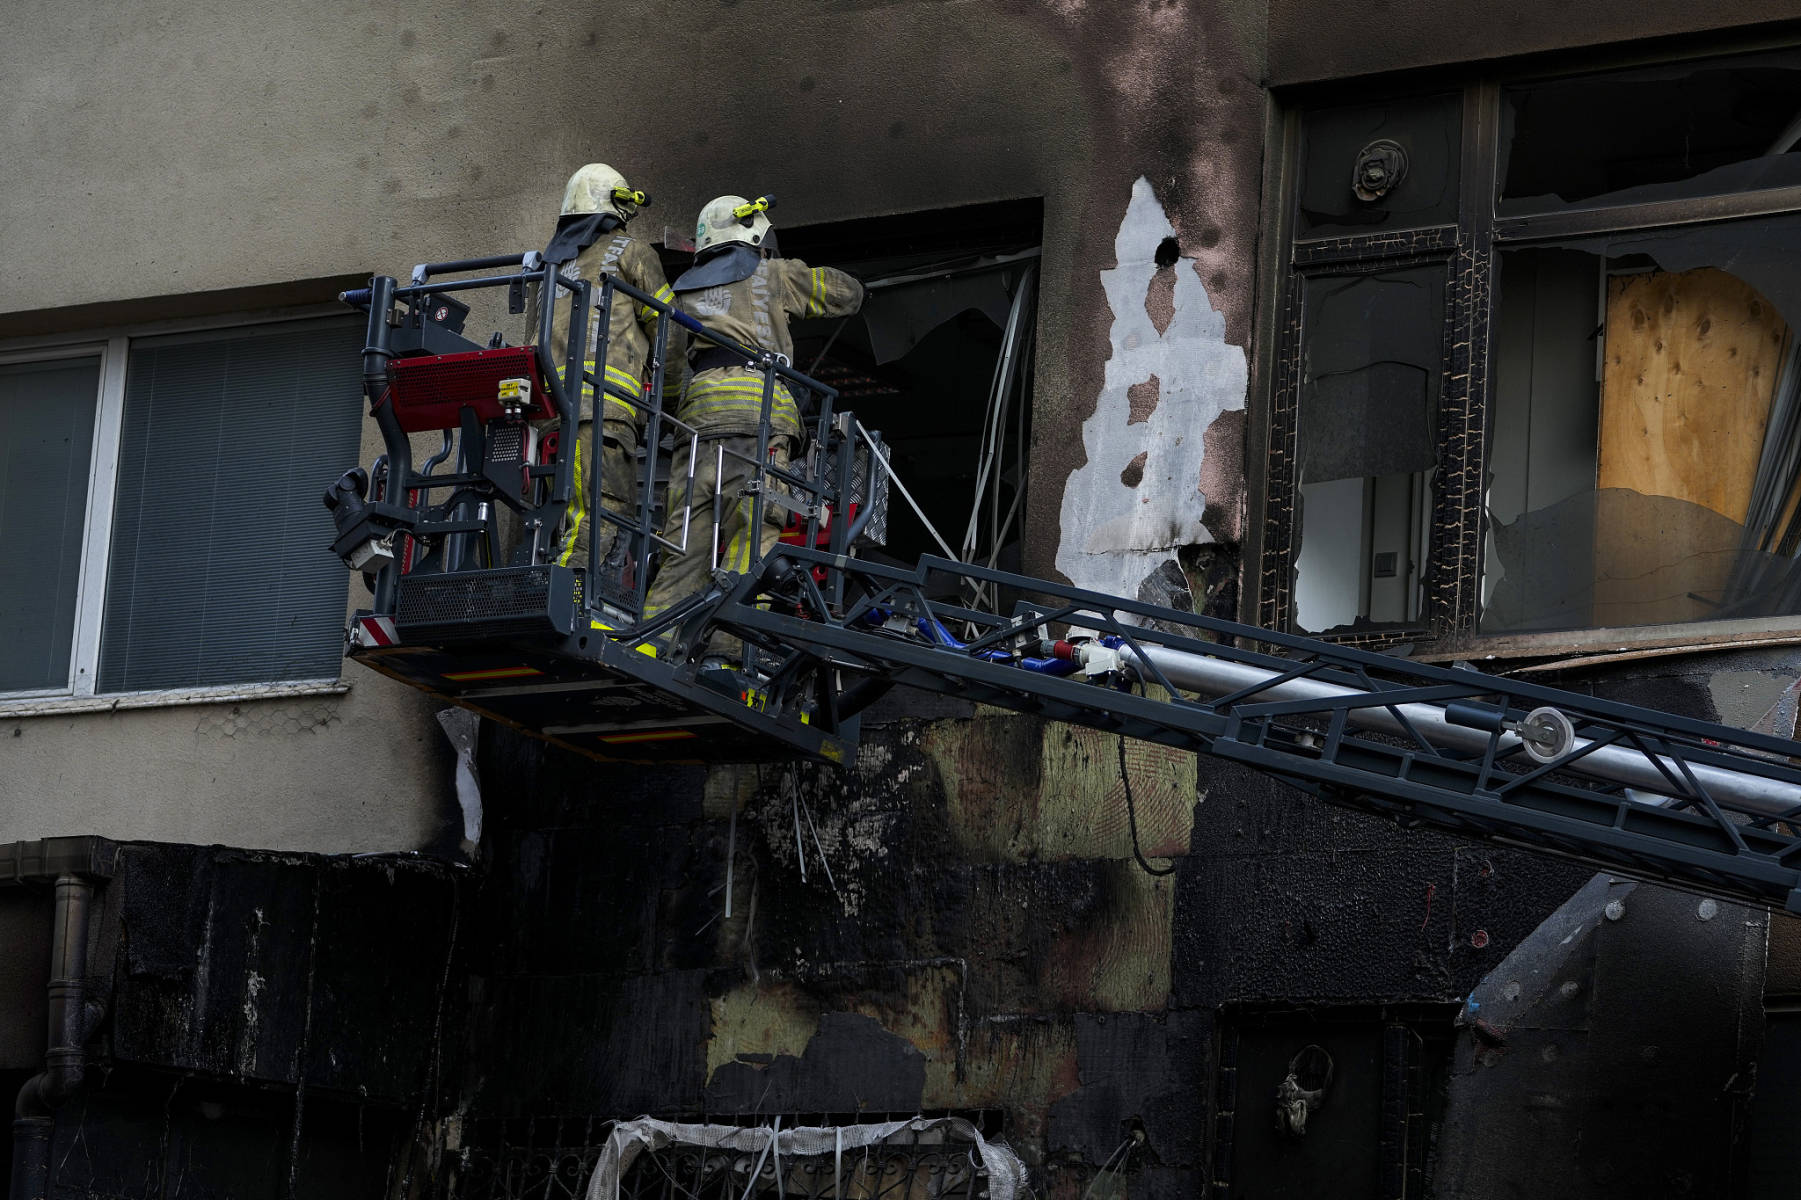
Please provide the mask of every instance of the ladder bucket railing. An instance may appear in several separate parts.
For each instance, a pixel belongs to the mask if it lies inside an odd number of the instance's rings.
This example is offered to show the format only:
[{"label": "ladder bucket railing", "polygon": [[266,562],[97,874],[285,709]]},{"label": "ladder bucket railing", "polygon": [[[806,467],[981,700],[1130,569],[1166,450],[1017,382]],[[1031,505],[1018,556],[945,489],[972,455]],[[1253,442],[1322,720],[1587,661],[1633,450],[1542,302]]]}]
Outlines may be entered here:
[{"label": "ladder bucket railing", "polygon": [[[439,547],[426,563],[391,562],[376,573],[374,610],[392,612],[401,576],[411,570],[457,572],[504,565],[496,551],[503,505],[520,510],[523,535],[508,560],[516,567],[555,563],[557,534],[578,499],[593,527],[584,567],[589,583],[582,602],[596,611],[603,602],[625,618],[607,620],[610,631],[642,625],[648,586],[658,554],[703,553],[696,537],[717,537],[717,528],[692,529],[694,466],[704,452],[702,434],[663,407],[675,331],[727,350],[764,378],[755,456],[729,452],[749,461],[743,497],[751,501],[753,529],[760,530],[772,504],[798,515],[808,545],[826,544],[835,553],[849,552],[848,521],[823,524],[824,514],[844,507],[850,471],[844,424],[834,410],[838,392],[800,373],[780,357],[714,333],[674,305],[606,273],[594,281],[567,278],[535,252],[420,264],[405,285],[388,276],[342,296],[370,313],[364,354],[364,391],[384,442],[385,486],[369,507],[382,519],[369,528]],[[528,288],[539,298],[532,344],[538,380],[549,402],[544,415],[563,430],[554,466],[530,468],[549,482],[543,504],[523,506],[495,495],[482,470],[484,445],[481,419],[465,407],[454,427],[457,459],[451,472],[414,471],[409,429],[392,403],[396,357],[432,352],[421,313],[443,296],[507,289],[511,311],[522,312]],[[644,463],[630,505],[609,504],[602,487],[605,413],[608,400],[627,406],[642,423]],[[627,302],[654,314],[647,380],[637,395],[608,378],[612,306]],[[816,449],[782,467],[771,462],[772,418],[781,388],[807,413],[803,440]],[[659,519],[658,453],[667,438],[686,445],[687,474],[673,482],[667,512]],[[575,491],[579,431],[583,419],[590,421],[596,456]],[[568,305],[568,337],[553,347],[556,304]],[[439,333],[452,349],[479,355],[481,346]],[[762,565],[762,538],[752,537],[749,569]],[[607,556],[609,543],[623,545],[624,555]]]}]

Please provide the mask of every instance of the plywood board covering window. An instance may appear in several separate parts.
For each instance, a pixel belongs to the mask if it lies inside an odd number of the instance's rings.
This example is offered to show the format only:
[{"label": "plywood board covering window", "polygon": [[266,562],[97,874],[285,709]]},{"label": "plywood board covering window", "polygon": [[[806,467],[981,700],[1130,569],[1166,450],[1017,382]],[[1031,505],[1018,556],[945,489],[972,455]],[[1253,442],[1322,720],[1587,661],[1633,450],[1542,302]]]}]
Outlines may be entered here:
[{"label": "plywood board covering window", "polygon": [[[1642,604],[1687,600],[1688,619],[1700,619],[1726,590],[1739,548],[1724,524],[1744,525],[1790,330],[1774,306],[1746,282],[1713,267],[1679,272],[1655,272],[1611,277],[1606,292],[1597,471],[1595,620],[1602,624],[1633,624]],[[1628,503],[1631,494],[1685,502],[1681,506]],[[1646,521],[1648,511],[1665,519]]]},{"label": "plywood board covering window", "polygon": [[1598,485],[1690,500],[1741,524],[1745,519],[1788,329],[1775,307],[1744,281],[1713,267],[1675,273],[1659,272],[1618,277],[1609,281],[1605,325],[1607,341],[1602,390]]}]

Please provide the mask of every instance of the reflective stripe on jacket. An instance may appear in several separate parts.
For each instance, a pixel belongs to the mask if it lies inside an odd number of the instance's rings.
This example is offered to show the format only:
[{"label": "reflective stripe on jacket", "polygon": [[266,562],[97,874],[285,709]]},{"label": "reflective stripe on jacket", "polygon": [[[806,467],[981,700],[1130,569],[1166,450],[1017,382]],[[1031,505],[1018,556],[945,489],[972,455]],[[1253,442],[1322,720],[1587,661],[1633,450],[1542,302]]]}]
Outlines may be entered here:
[{"label": "reflective stripe on jacket", "polygon": [[[831,267],[812,268],[798,259],[765,259],[750,276],[737,282],[679,293],[679,305],[708,328],[747,346],[791,357],[793,348],[790,319],[847,316],[859,310],[865,290],[854,277]],[[683,393],[681,417],[697,429],[716,435],[756,433],[763,391],[763,374],[742,368],[719,368],[694,374]],[[776,433],[799,434],[801,427],[799,409],[787,388],[779,385],[772,414]],[[710,344],[697,337],[692,342],[693,351],[703,349]]]},{"label": "reflective stripe on jacket", "polygon": [[[599,302],[598,277],[605,272],[667,303],[675,298],[655,252],[645,243],[621,229],[606,236],[559,269],[567,279],[586,279],[596,284],[595,303]],[[608,327],[607,381],[634,396],[642,394],[644,374],[658,317],[656,310],[621,295],[613,306]],[[680,393],[687,334],[671,322],[666,350],[664,393],[666,405],[673,404]],[[570,307],[566,299],[556,306],[552,327],[552,359],[560,363],[566,352]],[[645,413],[608,394],[602,419],[643,425]],[[592,372],[598,352],[600,324],[598,310],[591,315],[585,355],[585,367]],[[528,327],[536,331],[538,299],[534,291],[527,312]],[[593,389],[584,383],[582,394],[584,409],[592,401]]]}]

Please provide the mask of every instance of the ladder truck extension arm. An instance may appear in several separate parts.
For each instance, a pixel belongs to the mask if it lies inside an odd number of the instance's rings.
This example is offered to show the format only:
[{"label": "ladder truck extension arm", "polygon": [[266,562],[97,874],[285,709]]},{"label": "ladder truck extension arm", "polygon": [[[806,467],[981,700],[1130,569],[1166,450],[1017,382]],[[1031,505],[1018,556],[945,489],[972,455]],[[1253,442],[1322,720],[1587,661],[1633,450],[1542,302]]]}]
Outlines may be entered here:
[{"label": "ladder truck extension arm", "polygon": [[[325,497],[340,530],[333,551],[372,582],[373,605],[350,621],[349,656],[407,683],[588,756],[632,761],[813,759],[843,763],[856,749],[859,712],[892,687],[915,688],[1211,755],[1274,776],[1327,801],[1416,825],[1575,859],[1604,870],[1801,913],[1801,744],[1463,668],[1439,667],[935,557],[902,568],[858,557],[883,526],[889,468],[880,438],[835,406],[836,392],[769,355],[709,334],[685,314],[615,279],[566,280],[526,255],[419,266],[407,287],[383,276],[347,299],[370,312],[366,390],[389,451],[370,471],[352,470]],[[619,549],[603,563],[597,537],[586,565],[553,561],[553,536],[574,495],[570,456],[553,450],[546,423],[596,418],[603,394],[642,411],[646,469],[708,445],[661,406],[664,347],[672,324],[739,355],[764,377],[764,421],[743,493],[714,499],[786,514],[789,533],[741,574],[717,570],[707,588],[651,615],[643,601],[658,552],[715,553],[714,529],[689,528],[685,513],[659,511],[658,470],[643,469],[636,510],[609,511],[589,470],[587,510],[616,531]],[[480,347],[441,327],[453,291],[505,287],[516,312],[526,285],[571,304],[570,339],[558,364],[545,315],[534,347]],[[658,314],[643,393],[621,389],[605,374],[607,314],[621,302]],[[786,469],[768,464],[769,416],[779,386],[809,410],[807,452]],[[444,449],[420,470],[411,468],[410,434],[441,430]],[[1008,614],[945,600],[945,596],[1021,596]],[[729,670],[718,670],[706,652],[724,634],[744,647]],[[584,364],[581,330],[597,312],[598,358]],[[510,507],[524,533],[506,547],[495,514]],[[671,501],[693,497],[692,477],[672,481]],[[506,273],[445,283],[432,277],[484,270]],[[434,474],[455,444],[455,470]]]}]

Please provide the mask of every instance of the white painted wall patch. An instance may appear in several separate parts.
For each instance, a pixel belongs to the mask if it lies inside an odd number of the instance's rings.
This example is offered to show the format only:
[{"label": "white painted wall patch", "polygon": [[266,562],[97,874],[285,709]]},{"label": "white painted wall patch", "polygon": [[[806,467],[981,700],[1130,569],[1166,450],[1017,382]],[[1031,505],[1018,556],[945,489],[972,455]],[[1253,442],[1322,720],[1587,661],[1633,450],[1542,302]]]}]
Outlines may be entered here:
[{"label": "white painted wall patch", "polygon": [[[1244,350],[1225,341],[1225,318],[1214,307],[1190,259],[1178,259],[1174,267],[1173,316],[1160,333],[1146,306],[1158,269],[1154,257],[1161,243],[1176,234],[1147,179],[1139,178],[1114,243],[1117,266],[1099,273],[1113,316],[1110,354],[1095,412],[1081,426],[1086,463],[1068,476],[1062,499],[1056,567],[1078,587],[1135,597],[1139,583],[1180,547],[1214,540],[1201,521],[1208,499],[1200,490],[1205,449],[1204,432],[1223,412],[1244,409],[1249,375]],[[1145,385],[1156,379],[1153,405]]]}]

